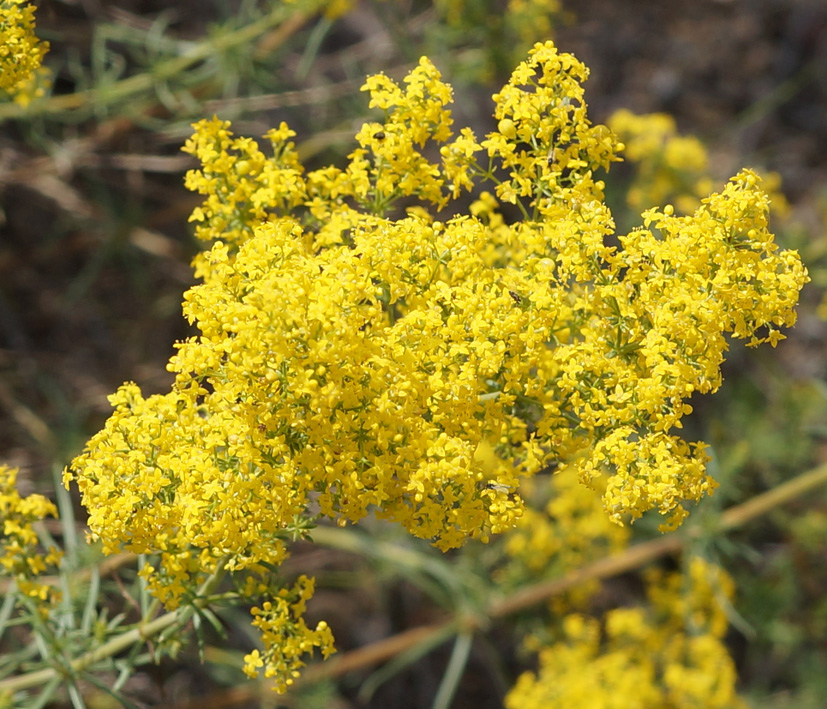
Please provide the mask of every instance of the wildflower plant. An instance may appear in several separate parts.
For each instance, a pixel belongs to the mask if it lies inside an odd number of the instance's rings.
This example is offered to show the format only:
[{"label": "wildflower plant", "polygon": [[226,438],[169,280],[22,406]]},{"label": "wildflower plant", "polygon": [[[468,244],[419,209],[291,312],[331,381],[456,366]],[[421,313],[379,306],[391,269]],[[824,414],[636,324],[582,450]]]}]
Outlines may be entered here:
[{"label": "wildflower plant", "polygon": [[[345,527],[372,513],[445,550],[513,528],[525,511],[517,484],[551,465],[601,491],[605,515],[620,526],[653,509],[663,517],[663,529],[675,529],[687,515],[687,504],[714,490],[702,443],[688,443],[674,433],[691,409],[689,397],[718,389],[728,336],[775,345],[795,320],[795,304],[807,275],[796,253],[778,249],[767,225],[768,200],[755,173],[744,169],[690,214],[678,217],[671,206],[644,211],[642,226],[617,237],[598,173],[619,159],[623,146],[608,128],[590,123],[582,87],[587,67],[548,43],[537,44],[494,98],[496,129],[479,139],[470,128],[453,129],[451,88],[425,57],[400,85],[382,74],[369,78],[364,88],[381,117],[362,126],[346,166],[304,171],[286,124],[268,132],[266,154],[253,139],[235,137],[227,120],[202,119],[184,149],[203,163],[185,181],[205,199],[192,215],[198,237],[212,244],[194,262],[202,282],[184,295],[184,315],[201,333],[179,344],[168,366],[176,379],[170,392],[146,396],[131,382],[110,398],[116,411],[64,474],[80,488],[91,532],[109,554],[124,550],[152,556],[140,573],[168,609],[191,603],[206,580],[230,575],[240,597],[256,601],[253,624],[262,631],[263,650],[247,655],[247,673],[263,669],[281,691],[294,681],[306,652],[332,653],[332,634],[324,622],[310,629],[301,617],[313,584],[307,579],[280,591],[271,582],[292,541],[309,535],[323,518]],[[456,212],[466,192],[475,197],[467,214]]]}]

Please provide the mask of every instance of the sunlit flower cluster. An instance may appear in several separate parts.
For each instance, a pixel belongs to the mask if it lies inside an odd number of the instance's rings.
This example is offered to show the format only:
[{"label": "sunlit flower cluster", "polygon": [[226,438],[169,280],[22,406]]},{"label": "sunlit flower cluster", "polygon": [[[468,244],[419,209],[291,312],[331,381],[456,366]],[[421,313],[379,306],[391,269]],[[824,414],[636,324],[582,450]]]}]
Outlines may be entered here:
[{"label": "sunlit flower cluster", "polygon": [[264,677],[275,678],[277,691],[284,692],[299,675],[299,670],[304,664],[301,658],[318,647],[326,660],[334,651],[332,634],[326,622],[321,620],[313,631],[308,628],[303,617],[308,599],[313,595],[314,581],[302,575],[292,589],[281,589],[272,600],[265,601],[261,607],[254,607],[251,612],[254,618],[253,625],[260,630],[264,651],[255,650],[245,657],[244,672],[251,677],[257,676],[260,668],[264,667]]},{"label": "sunlit flower cluster", "polygon": [[21,592],[31,598],[44,602],[44,606],[57,598],[57,591],[37,579],[40,575],[60,562],[60,553],[52,547],[44,554],[37,534],[32,525],[48,516],[57,517],[57,510],[54,504],[38,493],[21,498],[16,488],[17,470],[6,466],[0,466],[0,544],[0,574],[13,578]]},{"label": "sunlit flower cluster", "polygon": [[[185,294],[184,314],[202,333],[179,344],[168,368],[176,375],[171,392],[146,398],[130,383],[111,398],[116,412],[65,474],[80,487],[92,531],[109,553],[121,548],[158,555],[158,563],[144,571],[154,592],[171,607],[181,602],[201,578],[218,567],[247,572],[280,564],[288,541],[304,534],[320,515],[345,526],[373,513],[446,550],[514,527],[524,510],[517,483],[551,463],[594,487],[606,485],[602,505],[618,524],[656,509],[674,527],[686,513],[683,503],[712,489],[702,445],[690,445],[671,433],[690,410],[688,397],[717,389],[728,333],[754,344],[782,339],[779,328],[793,324],[798,292],[807,277],[796,253],[779,251],[766,227],[767,200],[754,173],[743,171],[689,216],[677,217],[670,207],[644,212],[644,227],[618,238],[595,171],[609,168],[621,146],[608,128],[589,123],[583,96],[584,65],[547,43],[537,45],[494,99],[497,129],[479,140],[469,127],[452,133],[451,89],[424,57],[401,85],[380,74],[364,86],[384,119],[364,125],[346,165],[304,172],[285,124],[267,134],[273,156],[267,156],[252,139],[234,137],[228,121],[201,120],[185,149],[203,162],[186,183],[206,198],[193,215],[199,237],[214,242],[195,262],[203,282]],[[453,197],[483,187],[468,214],[456,214]],[[502,203],[523,216],[516,222],[505,218]]]},{"label": "sunlit flower cluster", "polygon": [[28,103],[37,87],[35,79],[49,45],[35,37],[35,8],[23,0],[0,0],[0,92],[4,92],[22,103]]},{"label": "sunlit flower cluster", "polygon": [[598,168],[608,169],[611,162],[619,160],[617,153],[623,147],[605,125],[592,125],[588,119],[582,84],[588,76],[588,69],[571,55],[559,53],[551,42],[535,45],[528,59],[517,67],[510,80],[494,97],[498,131],[488,135],[481,145],[497,166],[506,171],[509,179],[497,182],[496,195],[501,201],[528,207],[527,220],[544,222],[594,211],[594,220],[607,227],[609,219],[602,207],[603,183],[594,179],[594,173]]},{"label": "sunlit flower cluster", "polygon": [[728,625],[725,610],[733,595],[733,583],[723,570],[695,557],[690,563],[686,574],[652,575],[647,586],[648,606],[611,609],[602,621],[579,614],[571,614],[562,620],[562,637],[556,642],[528,642],[538,653],[538,671],[524,673],[506,697],[506,709],[548,709],[577,706],[610,709],[648,709],[653,707],[727,709],[737,709],[745,706],[735,692],[736,672],[723,640]]}]

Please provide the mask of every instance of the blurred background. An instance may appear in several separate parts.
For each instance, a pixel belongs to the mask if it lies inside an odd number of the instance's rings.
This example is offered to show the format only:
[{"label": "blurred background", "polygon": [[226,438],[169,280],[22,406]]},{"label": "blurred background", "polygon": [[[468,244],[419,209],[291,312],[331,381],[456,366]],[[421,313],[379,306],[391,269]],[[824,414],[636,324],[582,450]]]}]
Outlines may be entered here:
[{"label": "blurred background", "polygon": [[[685,435],[712,445],[714,475],[723,484],[714,504],[720,508],[743,501],[827,460],[827,310],[822,304],[827,280],[827,7],[822,0],[699,0],[690,4],[645,0],[376,2],[331,3],[325,15],[282,3],[237,1],[50,0],[36,3],[38,35],[52,46],[45,60],[52,88],[25,113],[16,104],[0,104],[0,459],[20,469],[20,491],[51,494],[60,471],[101,426],[111,410],[105,397],[126,380],[136,381],[147,394],[167,390],[172,380],[164,368],[174,342],[192,334],[179,311],[183,292],[194,283],[189,262],[198,249],[187,217],[201,199],[183,189],[183,173],[197,164],[180,150],[195,120],[213,115],[232,120],[234,133],[257,138],[284,120],[296,131],[300,155],[309,169],[340,161],[354,146],[352,135],[371,115],[361,86],[366,75],[383,71],[399,80],[426,53],[455,88],[455,127],[471,125],[480,136],[492,127],[490,98],[534,41],[553,40],[592,69],[586,90],[592,122],[605,123],[618,109],[671,115],[680,134],[696,136],[708,152],[707,172],[715,190],[742,166],[753,166],[769,177],[774,197],[773,228],[781,245],[800,251],[813,279],[802,295],[798,325],[776,349],[749,351],[733,343],[721,392],[697,402]],[[827,495],[822,489],[728,536],[719,551],[738,588],[730,647],[740,672],[742,693],[756,707],[827,707]],[[313,614],[330,620],[342,651],[434,619],[434,605],[414,584],[359,554],[299,546],[290,564],[320,578]],[[217,651],[206,668],[191,651],[135,677],[137,696],[149,706],[186,703],[205,691],[199,706],[259,706],[262,700],[228,694],[238,676],[215,671],[222,663]],[[357,696],[358,679],[340,680],[283,706],[428,707],[448,654],[439,649],[422,659],[412,659],[368,698]],[[504,631],[501,643],[478,648],[464,677],[454,707],[496,707],[524,661]],[[625,197],[639,173],[628,163],[614,166],[605,181],[620,229],[640,223]],[[489,656],[496,648],[502,666],[492,674]]]}]

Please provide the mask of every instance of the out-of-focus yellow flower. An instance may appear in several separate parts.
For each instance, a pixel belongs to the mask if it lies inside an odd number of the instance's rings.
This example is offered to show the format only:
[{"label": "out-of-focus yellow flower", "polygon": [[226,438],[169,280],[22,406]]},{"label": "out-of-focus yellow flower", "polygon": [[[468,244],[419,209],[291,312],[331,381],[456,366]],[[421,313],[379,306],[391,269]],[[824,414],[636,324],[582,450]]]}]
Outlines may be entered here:
[{"label": "out-of-focus yellow flower", "polygon": [[651,577],[648,585],[649,603],[647,607],[622,608],[609,611],[603,622],[578,614],[568,615],[563,622],[562,640],[549,645],[532,643],[538,651],[539,669],[522,674],[504,701],[507,709],[552,709],[576,706],[612,709],[692,708],[739,709],[746,706],[735,692],[736,672],[723,640],[728,624],[722,605],[732,598],[733,583],[723,570],[696,558],[691,561],[687,574]]},{"label": "out-of-focus yellow flower", "polygon": [[0,466],[0,575],[6,575],[16,580],[18,589],[26,595],[40,602],[44,608],[59,598],[59,593],[49,586],[38,581],[37,577],[59,562],[61,555],[54,547],[44,554],[39,548],[39,540],[33,525],[48,516],[57,517],[57,508],[42,495],[34,494],[21,498],[16,488],[17,470],[6,466]]},{"label": "out-of-focus yellow flower", "polygon": [[[696,136],[679,134],[673,117],[665,113],[635,114],[625,109],[620,109],[610,116],[607,124],[624,143],[623,158],[634,166],[635,176],[626,194],[628,206],[636,211],[648,206],[671,205],[681,215],[691,214],[712,191],[714,182],[709,172],[707,149]],[[773,215],[783,219],[790,213],[789,205],[781,190],[781,179],[778,173],[771,172],[763,175],[763,190],[770,196],[770,207]]]},{"label": "out-of-focus yellow flower", "polygon": [[627,202],[630,207],[638,210],[645,207],[673,203],[680,214],[689,214],[700,205],[700,200],[712,191],[712,181],[708,174],[708,156],[705,147],[695,136],[679,136],[673,117],[663,113],[639,115],[624,109],[615,112],[608,120],[608,125],[619,137],[625,145],[624,158],[635,165],[637,175],[627,193]]}]

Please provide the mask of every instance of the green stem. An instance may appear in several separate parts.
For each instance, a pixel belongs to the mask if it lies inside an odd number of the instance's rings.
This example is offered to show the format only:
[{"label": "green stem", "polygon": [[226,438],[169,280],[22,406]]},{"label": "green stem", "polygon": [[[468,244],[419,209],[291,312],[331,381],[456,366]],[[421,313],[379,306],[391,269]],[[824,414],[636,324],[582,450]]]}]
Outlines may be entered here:
[{"label": "green stem", "polygon": [[193,65],[233,47],[250,43],[273,26],[284,23],[289,35],[305,23],[310,16],[310,12],[300,12],[282,3],[277,3],[272,11],[257,21],[221,36],[202,41],[185,55],[162,61],[148,71],[110,84],[69,94],[54,96],[42,101],[35,101],[26,108],[12,102],[0,106],[0,121],[56,113],[61,111],[77,109],[89,103],[100,105],[110,105],[127,99],[150,89],[156,82],[166,80],[183,72]]},{"label": "green stem", "polygon": [[[151,621],[146,622],[118,636],[69,663],[69,670],[73,673],[78,673],[109,657],[113,657],[136,643],[142,643],[175,626],[184,626],[197,609],[209,605],[209,597],[224,577],[226,558],[219,561],[216,570],[202,585],[193,603],[185,607],[177,609]],[[43,685],[59,676],[60,672],[57,668],[48,668],[0,681],[0,696],[5,692],[14,692]]]}]

